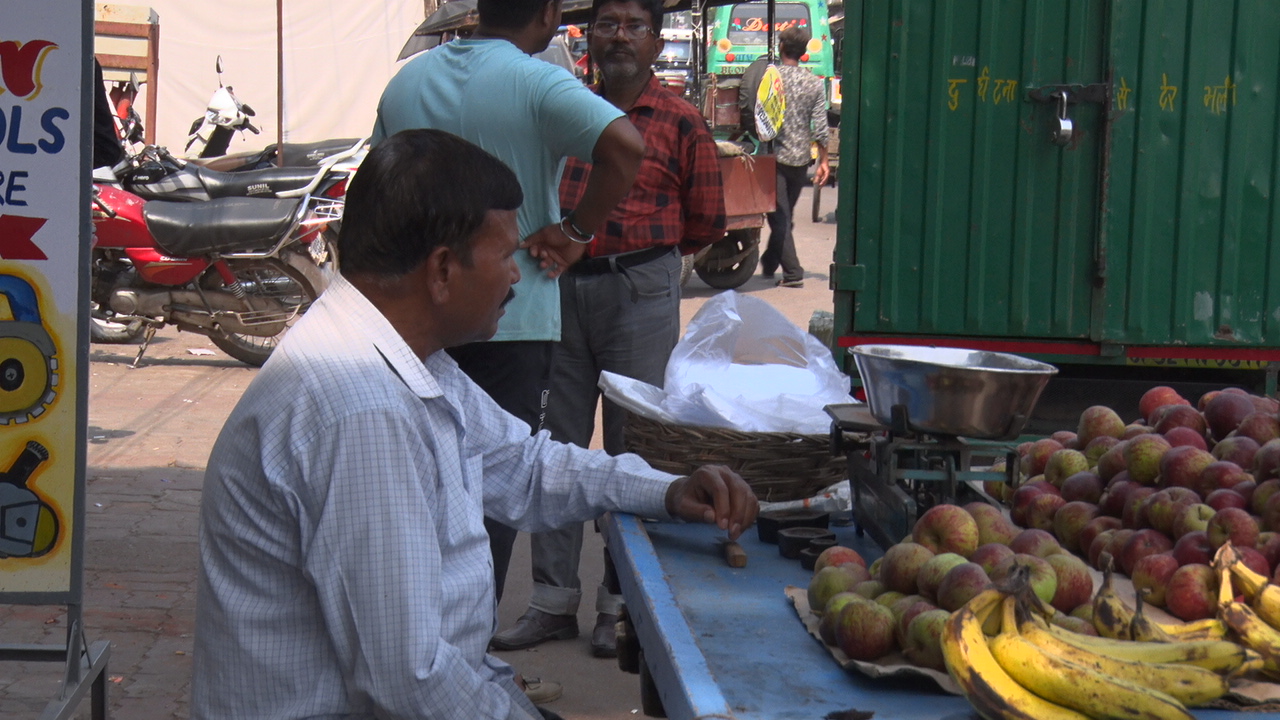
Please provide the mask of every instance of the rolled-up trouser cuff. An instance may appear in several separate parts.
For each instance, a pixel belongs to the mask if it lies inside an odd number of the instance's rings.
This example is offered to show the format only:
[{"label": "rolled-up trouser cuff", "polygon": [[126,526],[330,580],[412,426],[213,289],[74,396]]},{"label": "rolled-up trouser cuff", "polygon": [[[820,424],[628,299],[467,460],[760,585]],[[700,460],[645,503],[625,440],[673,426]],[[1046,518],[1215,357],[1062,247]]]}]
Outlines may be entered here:
[{"label": "rolled-up trouser cuff", "polygon": [[531,597],[530,608],[554,615],[577,615],[582,593],[580,589],[557,587],[538,583],[534,583]]},{"label": "rolled-up trouser cuff", "polygon": [[598,590],[596,605],[596,609],[597,613],[614,615],[618,615],[623,604],[623,597],[619,595],[610,594],[606,586],[602,584]]}]

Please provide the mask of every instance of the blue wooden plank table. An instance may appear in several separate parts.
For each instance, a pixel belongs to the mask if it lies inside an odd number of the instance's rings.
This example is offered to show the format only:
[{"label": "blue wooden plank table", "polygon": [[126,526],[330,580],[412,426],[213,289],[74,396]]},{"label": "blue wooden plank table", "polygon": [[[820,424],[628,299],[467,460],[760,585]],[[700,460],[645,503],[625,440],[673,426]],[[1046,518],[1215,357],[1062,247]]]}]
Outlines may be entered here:
[{"label": "blue wooden plank table", "polygon": [[[784,591],[787,584],[805,588],[811,575],[795,561],[780,557],[777,546],[760,542],[753,527],[739,541],[749,556],[746,568],[729,568],[719,545],[724,533],[708,525],[643,522],[628,514],[607,515],[603,523],[627,607],[667,716],[673,720],[708,718],[820,720],[829,713],[852,710],[874,712],[875,720],[966,720],[978,717],[963,698],[942,692],[926,678],[870,678],[842,669],[817,639],[809,635]],[[840,544],[856,548],[869,562],[882,553],[869,537],[858,538],[851,527],[833,527]],[[1197,710],[1196,717],[1211,720],[1243,717],[1237,712]]]}]

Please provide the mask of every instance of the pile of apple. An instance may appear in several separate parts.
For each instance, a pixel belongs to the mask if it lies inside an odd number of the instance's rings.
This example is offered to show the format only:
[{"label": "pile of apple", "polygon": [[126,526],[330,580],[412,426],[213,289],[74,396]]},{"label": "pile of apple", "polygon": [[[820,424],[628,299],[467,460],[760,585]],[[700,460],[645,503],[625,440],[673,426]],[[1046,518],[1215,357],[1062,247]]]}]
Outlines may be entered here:
[{"label": "pile of apple", "polygon": [[1004,579],[1016,564],[1031,567],[1031,589],[1061,612],[1055,621],[1074,631],[1096,634],[1090,622],[1093,579],[1085,563],[1062,548],[1049,531],[1015,528],[997,506],[976,502],[964,506],[936,505],[919,518],[910,537],[889,549],[869,567],[855,550],[839,546],[824,551],[817,561],[808,591],[810,608],[820,615],[819,633],[826,644],[839,646],[848,657],[858,660],[877,660],[899,649],[914,665],[944,670],[939,637],[947,618],[990,584]]},{"label": "pile of apple", "polygon": [[1213,616],[1217,603],[1217,580],[1210,566],[1214,551],[1228,540],[1243,551],[1246,564],[1257,572],[1280,579],[1280,403],[1233,388],[1207,393],[1194,406],[1171,388],[1160,386],[1145,392],[1139,404],[1142,420],[1126,425],[1119,415],[1105,406],[1092,406],[1081,415],[1076,432],[1064,431],[1019,447],[1025,480],[1015,488],[995,482],[986,489],[1007,502],[1016,525],[1052,532],[1063,547],[1080,555],[1096,568],[1104,553],[1109,553],[1138,590],[1149,589],[1148,601],[1187,621]]}]

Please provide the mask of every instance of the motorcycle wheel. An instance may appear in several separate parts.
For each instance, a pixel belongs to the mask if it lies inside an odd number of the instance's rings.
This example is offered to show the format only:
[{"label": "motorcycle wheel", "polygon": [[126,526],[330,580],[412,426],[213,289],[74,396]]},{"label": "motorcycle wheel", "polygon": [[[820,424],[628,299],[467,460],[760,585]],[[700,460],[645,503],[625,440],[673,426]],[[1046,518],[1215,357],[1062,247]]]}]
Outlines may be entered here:
[{"label": "motorcycle wheel", "polygon": [[268,337],[225,332],[210,334],[210,339],[214,345],[232,357],[252,366],[259,367],[264,364],[287,331],[318,297],[318,292],[300,272],[278,260],[270,259],[228,261],[229,266],[249,296],[273,299],[295,313],[278,334]]},{"label": "motorcycle wheel", "polygon": [[[729,230],[723,239],[715,243],[707,253],[695,267],[697,274],[707,285],[717,289],[735,289],[748,281],[754,274],[759,261],[759,245],[760,229]],[[730,258],[744,253],[744,257],[727,267],[716,267],[724,258]]]}]

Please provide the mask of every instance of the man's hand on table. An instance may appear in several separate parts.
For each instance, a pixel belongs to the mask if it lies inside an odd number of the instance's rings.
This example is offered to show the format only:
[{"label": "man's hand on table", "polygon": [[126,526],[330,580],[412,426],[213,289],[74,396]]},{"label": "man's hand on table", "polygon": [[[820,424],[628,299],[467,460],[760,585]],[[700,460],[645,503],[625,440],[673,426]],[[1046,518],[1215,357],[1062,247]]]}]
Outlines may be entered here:
[{"label": "man's hand on table", "polygon": [[669,486],[665,502],[669,516],[688,521],[714,524],[727,532],[730,540],[735,540],[754,523],[759,510],[758,500],[749,486],[739,475],[725,466],[715,465],[700,466],[692,475],[678,479]]}]

